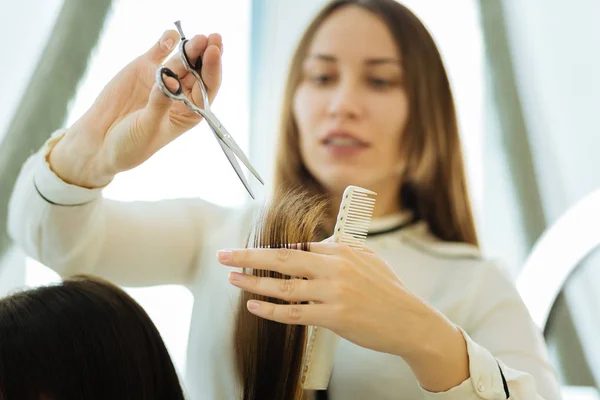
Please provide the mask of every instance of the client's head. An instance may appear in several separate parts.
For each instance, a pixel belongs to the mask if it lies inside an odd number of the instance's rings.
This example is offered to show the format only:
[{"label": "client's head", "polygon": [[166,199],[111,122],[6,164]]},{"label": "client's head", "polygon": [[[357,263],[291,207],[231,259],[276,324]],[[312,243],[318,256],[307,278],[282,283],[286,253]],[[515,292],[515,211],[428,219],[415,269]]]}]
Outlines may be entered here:
[{"label": "client's head", "polygon": [[125,399],[129,400],[184,399],[183,391],[173,363],[157,329],[141,306],[120,288],[97,278],[81,276],[66,280],[59,284],[19,292],[0,300],[0,400],[26,400]]}]

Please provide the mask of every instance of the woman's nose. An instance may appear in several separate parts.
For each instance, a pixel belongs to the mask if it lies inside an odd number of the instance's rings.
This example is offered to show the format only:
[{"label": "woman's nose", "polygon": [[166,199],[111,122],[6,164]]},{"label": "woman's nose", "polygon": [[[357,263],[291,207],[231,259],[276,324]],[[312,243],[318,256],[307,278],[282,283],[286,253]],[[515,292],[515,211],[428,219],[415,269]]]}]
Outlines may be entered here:
[{"label": "woman's nose", "polygon": [[330,116],[340,118],[348,118],[353,119],[359,117],[362,112],[362,102],[359,85],[355,83],[341,81],[335,88],[332,93],[329,106],[329,112]]}]

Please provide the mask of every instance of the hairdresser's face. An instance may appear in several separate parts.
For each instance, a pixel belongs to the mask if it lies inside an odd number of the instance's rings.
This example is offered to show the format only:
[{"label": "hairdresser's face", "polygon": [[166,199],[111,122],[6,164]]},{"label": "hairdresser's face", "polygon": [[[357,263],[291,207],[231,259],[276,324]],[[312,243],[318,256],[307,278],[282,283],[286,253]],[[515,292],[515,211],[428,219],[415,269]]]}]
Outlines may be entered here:
[{"label": "hairdresser's face", "polygon": [[293,107],[299,130],[301,154],[306,166],[313,176],[328,190],[338,196],[348,184],[357,185],[379,192],[398,193],[400,161],[399,157],[400,139],[405,127],[409,110],[407,97],[402,84],[403,77],[399,53],[392,36],[385,24],[372,14],[354,6],[346,6],[328,17],[318,30],[310,46],[303,67],[303,78],[295,94]]}]

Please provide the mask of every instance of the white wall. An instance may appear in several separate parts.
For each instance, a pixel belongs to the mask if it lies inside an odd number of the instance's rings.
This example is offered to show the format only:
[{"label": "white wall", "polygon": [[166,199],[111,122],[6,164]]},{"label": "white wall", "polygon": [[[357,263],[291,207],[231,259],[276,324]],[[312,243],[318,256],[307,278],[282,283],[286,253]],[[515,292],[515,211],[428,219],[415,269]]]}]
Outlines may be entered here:
[{"label": "white wall", "polygon": [[[2,3],[0,15],[0,36],[3,40],[2,57],[0,61],[0,113],[0,142],[3,137],[32,76],[37,68],[43,68],[43,62],[40,58],[48,39],[63,2],[62,0],[25,0],[23,1],[7,1]],[[25,274],[25,262],[23,254],[18,249],[11,249],[0,262],[0,296],[23,285]]]},{"label": "white wall", "polygon": [[[300,36],[311,18],[327,0],[253,0],[252,19],[252,30],[250,72],[250,157],[266,183],[266,190],[255,191],[261,199],[270,194],[272,181],[274,149],[279,120],[283,87],[291,57]],[[256,182],[250,182],[257,188]]]},{"label": "white wall", "polygon": [[[550,1],[540,0],[504,0],[508,33],[516,78],[537,172],[545,212],[550,226],[565,211],[587,195],[600,188],[600,51],[600,2],[595,0]],[[600,271],[597,257],[595,268],[588,268],[577,277],[564,293],[596,381],[600,381],[600,348],[597,341],[600,326],[598,315],[600,300],[597,294],[600,287]],[[582,224],[561,232],[565,238],[561,246],[568,246],[569,241],[577,242],[590,241],[590,230],[584,229]],[[558,266],[551,262],[546,264],[547,274],[551,274]],[[562,253],[560,247],[552,250]]]},{"label": "white wall", "polygon": [[598,155],[600,147],[600,51],[600,1],[594,0],[550,1],[540,0],[505,0],[507,29],[513,54],[514,67],[527,127],[534,140],[532,148],[541,180],[545,210],[552,221],[569,206],[600,185],[600,159]]},{"label": "white wall", "polygon": [[21,98],[21,94],[25,90],[35,69],[43,67],[43,62],[40,58],[62,4],[64,0],[23,0],[21,1],[3,1],[0,14],[0,36],[3,40],[2,53],[0,64],[0,113],[0,141],[3,136]]}]

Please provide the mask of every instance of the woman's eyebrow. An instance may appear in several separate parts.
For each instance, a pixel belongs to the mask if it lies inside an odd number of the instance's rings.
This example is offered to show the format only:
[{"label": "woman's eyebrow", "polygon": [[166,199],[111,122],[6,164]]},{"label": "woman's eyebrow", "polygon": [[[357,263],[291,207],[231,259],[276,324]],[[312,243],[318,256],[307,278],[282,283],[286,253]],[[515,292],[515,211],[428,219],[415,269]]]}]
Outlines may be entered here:
[{"label": "woman's eyebrow", "polygon": [[391,63],[392,64],[401,65],[401,61],[397,58],[391,57],[382,57],[378,58],[370,58],[365,60],[365,64],[370,65],[378,65]]},{"label": "woman's eyebrow", "polygon": [[332,62],[337,62],[337,58],[335,56],[328,54],[318,53],[314,53],[316,54],[312,54],[308,57],[311,59],[316,59],[321,61]]},{"label": "woman's eyebrow", "polygon": [[[398,58],[394,57],[375,57],[371,58],[364,59],[364,64],[371,66],[375,65],[388,64],[395,64],[401,66],[401,62]],[[324,53],[314,53],[309,56],[309,59],[316,59],[321,61],[330,62],[334,63],[338,61],[338,58],[333,55]]]}]

